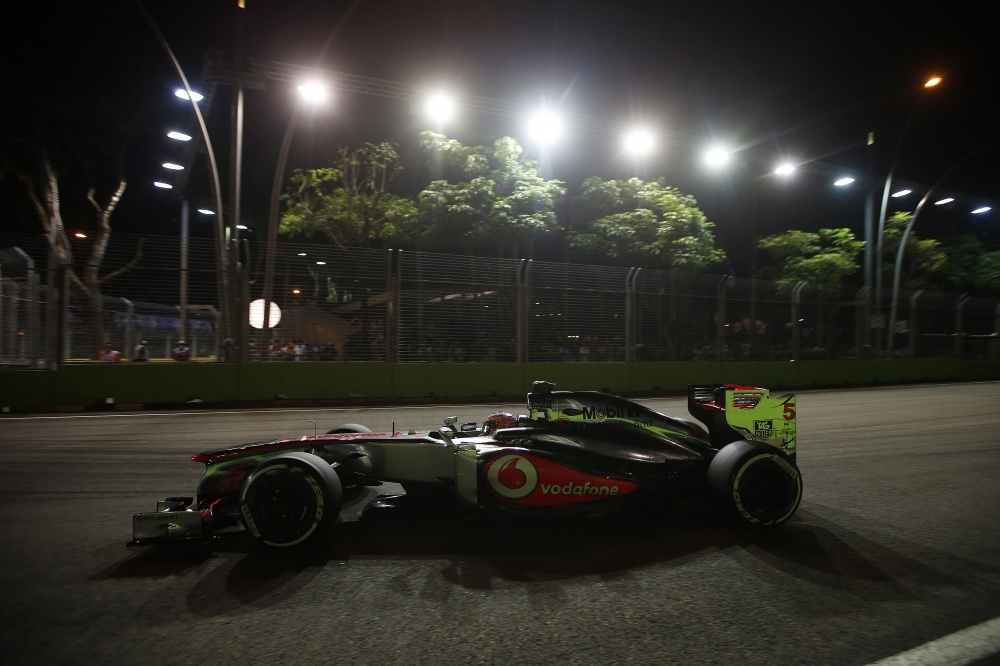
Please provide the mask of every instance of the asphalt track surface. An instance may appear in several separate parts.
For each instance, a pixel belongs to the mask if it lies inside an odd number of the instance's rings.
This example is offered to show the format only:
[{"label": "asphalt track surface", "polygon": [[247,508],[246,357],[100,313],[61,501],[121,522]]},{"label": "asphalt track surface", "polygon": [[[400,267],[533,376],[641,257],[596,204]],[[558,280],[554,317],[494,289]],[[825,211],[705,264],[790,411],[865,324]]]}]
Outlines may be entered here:
[{"label": "asphalt track surface", "polygon": [[[797,516],[780,529],[762,532],[736,528],[707,509],[686,506],[654,519],[516,526],[471,520],[438,509],[377,509],[337,526],[336,538],[321,548],[294,554],[265,552],[247,538],[208,548],[126,548],[132,512],[153,509],[157,498],[193,492],[202,467],[188,458],[194,452],[281,435],[309,434],[341,423],[357,421],[378,429],[403,426],[434,427],[445,414],[476,421],[497,406],[68,415],[0,418],[0,663],[8,664],[779,664],[862,665],[881,660],[1000,617],[1000,382],[799,392],[799,460],[806,492]],[[642,401],[669,414],[686,414],[683,398]],[[977,665],[998,663],[998,644],[973,659]]]}]

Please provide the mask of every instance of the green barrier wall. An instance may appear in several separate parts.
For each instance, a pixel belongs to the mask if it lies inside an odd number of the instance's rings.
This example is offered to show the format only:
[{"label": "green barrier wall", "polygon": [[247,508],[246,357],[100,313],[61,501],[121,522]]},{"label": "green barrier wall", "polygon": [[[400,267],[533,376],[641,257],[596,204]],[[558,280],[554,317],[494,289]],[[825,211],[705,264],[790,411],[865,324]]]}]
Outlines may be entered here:
[{"label": "green barrier wall", "polygon": [[1000,362],[929,359],[911,361],[866,361],[775,363],[651,362],[635,363],[536,363],[520,364],[486,363],[389,364],[381,363],[177,363],[65,364],[53,370],[0,370],[0,407],[6,413],[30,413],[70,410],[181,406],[193,404],[226,405],[276,405],[319,400],[328,404],[356,404],[395,401],[433,402],[452,399],[521,399],[536,379],[552,380],[560,387],[582,390],[601,390],[622,394],[682,394],[690,383],[737,383],[779,389],[855,386],[918,382],[1000,380]]}]

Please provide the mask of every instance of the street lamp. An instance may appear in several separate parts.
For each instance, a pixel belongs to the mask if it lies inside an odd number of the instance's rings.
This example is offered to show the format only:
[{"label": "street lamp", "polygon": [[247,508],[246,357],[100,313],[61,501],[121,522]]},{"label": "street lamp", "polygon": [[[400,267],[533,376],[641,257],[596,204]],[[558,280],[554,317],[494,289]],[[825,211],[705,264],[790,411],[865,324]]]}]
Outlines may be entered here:
[{"label": "street lamp", "polygon": [[725,165],[730,160],[732,152],[728,148],[717,146],[709,149],[705,155],[705,160],[710,166],[717,167]]},{"label": "street lamp", "polygon": [[[273,276],[276,250],[278,219],[278,211],[281,189],[292,139],[297,128],[302,110],[302,104],[295,106],[284,135],[274,176],[268,220],[262,311],[263,316],[262,329],[266,333],[271,326],[270,319],[273,290]],[[300,94],[305,101],[312,103],[325,101],[328,96],[325,84],[312,82],[298,87]]]},{"label": "street lamp", "polygon": [[435,122],[437,130],[440,132],[442,124],[454,118],[456,107],[450,95],[444,92],[439,91],[429,96],[424,103],[424,111],[427,116]]},{"label": "street lamp", "polygon": [[[978,153],[995,144],[1000,140],[995,140],[977,148],[956,162],[927,192],[919,202],[904,231],[897,251],[892,290],[889,326],[887,333],[886,356],[892,358],[898,302],[898,295],[900,283],[902,263],[906,244],[911,231],[924,205],[930,197],[933,191],[956,169],[963,163]],[[972,212],[984,212],[990,208],[984,207]]]},{"label": "street lamp", "polygon": [[547,110],[543,110],[535,114],[529,121],[529,133],[533,139],[544,145],[552,143],[556,141],[561,137],[563,130],[563,120],[555,113]]},{"label": "street lamp", "polygon": [[[926,93],[919,95],[910,112],[903,126],[896,144],[892,161],[887,174],[881,204],[878,226],[875,259],[876,266],[875,275],[876,286],[875,295],[875,303],[877,312],[881,313],[882,275],[882,259],[885,225],[887,209],[893,175],[904,139],[918,108],[925,97]],[[925,91],[935,87],[942,82],[942,77],[934,76],[927,80],[923,85]],[[893,332],[889,331],[886,335],[891,336]],[[873,140],[870,134],[869,141]]]},{"label": "street lamp", "polygon": [[175,96],[181,99],[186,100],[192,101],[196,103],[201,101],[205,98],[202,94],[194,91],[188,92],[188,90],[182,88],[175,90]]},{"label": "street lamp", "polygon": [[623,141],[625,149],[629,154],[636,156],[643,156],[649,154],[655,146],[656,141],[653,134],[650,130],[643,128],[636,128],[629,131],[624,137]]}]

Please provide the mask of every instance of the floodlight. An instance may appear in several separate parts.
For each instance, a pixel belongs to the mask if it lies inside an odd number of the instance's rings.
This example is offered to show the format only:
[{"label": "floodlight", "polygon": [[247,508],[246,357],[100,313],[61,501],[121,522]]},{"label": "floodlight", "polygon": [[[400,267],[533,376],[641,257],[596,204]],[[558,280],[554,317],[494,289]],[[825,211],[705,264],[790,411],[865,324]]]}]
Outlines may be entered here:
[{"label": "floodlight", "polygon": [[197,103],[204,99],[204,96],[198,92],[192,91],[189,97],[187,90],[183,89],[178,89],[175,91],[175,95],[180,98],[186,100],[192,100]]},{"label": "floodlight", "polygon": [[627,152],[634,155],[645,155],[652,151],[655,144],[655,139],[653,135],[649,130],[638,128],[630,131],[624,138],[624,145]]},{"label": "floodlight", "polygon": [[548,111],[543,111],[538,113],[530,120],[529,129],[533,138],[542,143],[551,143],[557,140],[562,133],[563,125],[561,118],[555,113]]}]

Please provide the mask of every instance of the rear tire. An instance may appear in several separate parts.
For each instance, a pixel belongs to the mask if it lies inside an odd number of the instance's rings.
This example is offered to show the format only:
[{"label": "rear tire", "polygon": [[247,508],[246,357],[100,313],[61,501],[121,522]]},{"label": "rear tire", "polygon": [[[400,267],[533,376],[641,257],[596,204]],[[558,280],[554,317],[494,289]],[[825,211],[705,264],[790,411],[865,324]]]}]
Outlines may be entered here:
[{"label": "rear tire", "polygon": [[727,507],[737,518],[750,525],[757,527],[775,526],[785,522],[794,514],[801,500],[803,486],[801,474],[794,463],[772,446],[745,441],[737,441],[724,446],[711,462],[708,473],[708,481]]},{"label": "rear tire", "polygon": [[318,456],[298,452],[280,455],[261,464],[246,478],[240,493],[240,515],[249,532],[264,545],[281,548],[295,547],[312,543],[326,536],[338,518],[344,493],[339,478],[330,465]]}]

